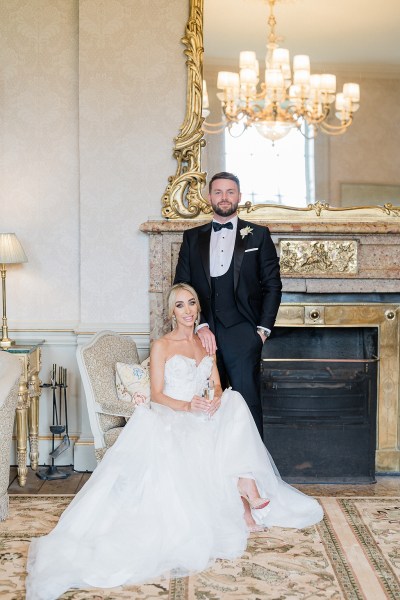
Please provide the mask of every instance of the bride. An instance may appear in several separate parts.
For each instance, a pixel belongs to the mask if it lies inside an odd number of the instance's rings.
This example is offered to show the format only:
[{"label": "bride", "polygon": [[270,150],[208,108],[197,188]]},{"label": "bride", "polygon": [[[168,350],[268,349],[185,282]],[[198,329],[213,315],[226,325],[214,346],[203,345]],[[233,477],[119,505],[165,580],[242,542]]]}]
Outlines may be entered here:
[{"label": "bride", "polygon": [[[140,404],[115,444],[107,453],[87,483],[70,504],[50,535],[32,540],[28,558],[27,600],[55,600],[68,589],[94,587],[109,588],[125,584],[136,584],[165,575],[182,576],[205,569],[217,558],[232,559],[243,555],[249,533],[273,526],[303,528],[320,521],[324,513],[317,501],[303,494],[282,481],[260,437],[250,412],[242,396],[229,388],[222,393],[214,357],[207,355],[194,331],[195,322],[200,309],[197,293],[187,284],[176,284],[170,291],[168,308],[174,327],[172,331],[154,343],[151,350],[151,409]],[[214,398],[204,397],[204,390],[209,388],[213,385]]]}]

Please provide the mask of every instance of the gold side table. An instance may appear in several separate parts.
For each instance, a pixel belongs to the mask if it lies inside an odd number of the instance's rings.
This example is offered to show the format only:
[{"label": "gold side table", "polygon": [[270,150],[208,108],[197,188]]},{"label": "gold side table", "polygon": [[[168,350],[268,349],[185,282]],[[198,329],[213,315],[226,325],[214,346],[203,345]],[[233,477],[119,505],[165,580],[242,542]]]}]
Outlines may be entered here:
[{"label": "gold side table", "polygon": [[19,486],[25,486],[27,477],[27,441],[29,432],[29,443],[30,451],[29,455],[31,468],[37,471],[39,458],[38,445],[39,421],[39,400],[41,393],[39,374],[41,365],[41,350],[44,340],[39,341],[20,341],[5,350],[9,353],[18,355],[21,365],[21,374],[19,386],[18,401],[16,412],[17,461],[18,479]]}]

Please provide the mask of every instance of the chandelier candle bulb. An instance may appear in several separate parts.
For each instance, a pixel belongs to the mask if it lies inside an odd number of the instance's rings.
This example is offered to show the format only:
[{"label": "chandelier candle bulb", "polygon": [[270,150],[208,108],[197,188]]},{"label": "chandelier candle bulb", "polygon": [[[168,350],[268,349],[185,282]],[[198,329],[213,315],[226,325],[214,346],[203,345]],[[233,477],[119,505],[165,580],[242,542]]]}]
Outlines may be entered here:
[{"label": "chandelier candle bulb", "polygon": [[342,93],[337,93],[336,96],[335,108],[340,111],[344,109],[344,94]]},{"label": "chandelier candle bulb", "polygon": [[360,88],[359,84],[353,83],[345,83],[343,87],[343,92],[344,96],[349,98],[354,102],[359,102],[360,98]]},{"label": "chandelier candle bulb", "polygon": [[239,75],[235,73],[231,72],[222,71],[218,73],[217,86],[220,89],[224,89],[230,87],[234,87],[235,85],[236,77],[237,79],[237,83],[239,86]]},{"label": "chandelier candle bulb", "polygon": [[294,71],[294,84],[300,86],[308,86],[310,83],[310,74],[308,70],[304,69],[298,69]]},{"label": "chandelier candle bulb", "polygon": [[275,48],[273,52],[273,57],[272,62],[273,60],[274,65],[284,66],[285,65],[289,66],[290,62],[289,50],[288,49],[280,48]]},{"label": "chandelier candle bulb", "polygon": [[256,57],[256,53],[253,51],[241,51],[240,54],[239,63],[240,69],[247,68],[255,68],[255,65],[257,61]]},{"label": "chandelier candle bulb", "polygon": [[336,89],[336,76],[332,74],[322,74],[321,79],[321,90],[324,91],[331,93],[335,93]]},{"label": "chandelier candle bulb", "polygon": [[240,84],[243,85],[255,85],[259,82],[258,81],[257,75],[255,70],[248,68],[243,68],[240,72]]},{"label": "chandelier candle bulb", "polygon": [[306,70],[310,73],[310,59],[308,55],[295,55],[293,59],[293,69],[296,70]]},{"label": "chandelier candle bulb", "polygon": [[310,84],[311,88],[315,90],[319,90],[321,86],[321,75],[317,74],[314,74],[310,76]]},{"label": "chandelier candle bulb", "polygon": [[267,69],[265,72],[265,82],[267,86],[276,89],[280,89],[284,87],[284,80],[282,72],[278,69]]}]

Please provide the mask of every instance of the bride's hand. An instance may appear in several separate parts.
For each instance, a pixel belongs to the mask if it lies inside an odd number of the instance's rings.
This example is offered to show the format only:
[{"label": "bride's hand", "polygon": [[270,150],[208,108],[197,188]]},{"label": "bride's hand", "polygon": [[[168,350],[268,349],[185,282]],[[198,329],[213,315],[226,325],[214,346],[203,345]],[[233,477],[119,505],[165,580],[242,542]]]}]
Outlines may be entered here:
[{"label": "bride's hand", "polygon": [[197,395],[195,395],[189,404],[190,408],[190,412],[207,412],[210,406],[210,403],[203,397],[201,397]]},{"label": "bride's hand", "polygon": [[208,404],[208,408],[207,412],[212,416],[215,414],[220,407],[221,405],[221,396],[214,396],[214,399]]}]

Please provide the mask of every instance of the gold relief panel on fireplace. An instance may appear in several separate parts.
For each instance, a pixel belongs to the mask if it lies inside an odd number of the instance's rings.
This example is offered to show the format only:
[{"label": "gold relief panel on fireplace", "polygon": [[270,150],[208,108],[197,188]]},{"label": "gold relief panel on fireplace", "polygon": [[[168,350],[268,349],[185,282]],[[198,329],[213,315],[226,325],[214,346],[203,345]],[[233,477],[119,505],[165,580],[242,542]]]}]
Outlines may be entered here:
[{"label": "gold relief panel on fireplace", "polygon": [[325,274],[334,275],[339,274],[343,276],[344,274],[353,275],[357,273],[357,242],[353,240],[342,240],[338,241],[324,240],[286,240],[280,240],[280,264],[282,274],[286,275],[297,274],[318,275]]}]

